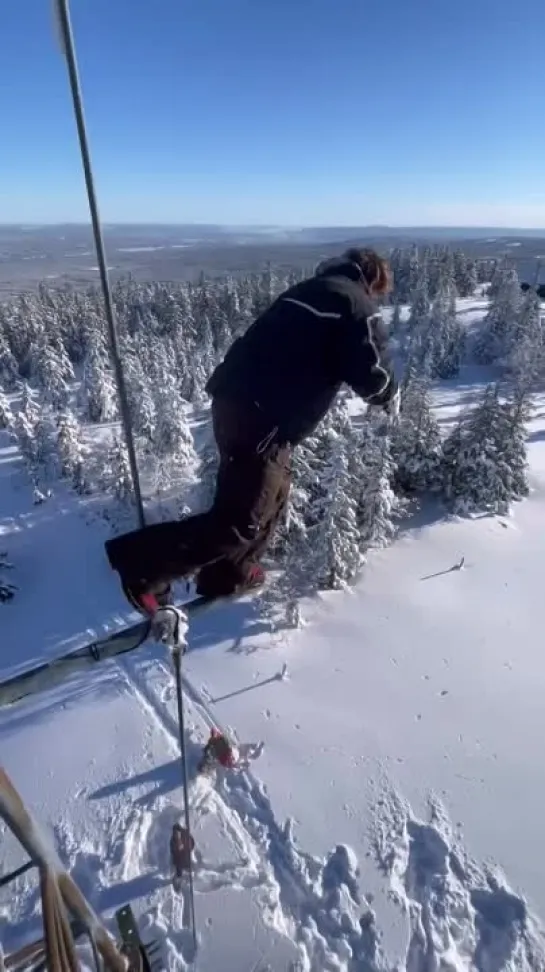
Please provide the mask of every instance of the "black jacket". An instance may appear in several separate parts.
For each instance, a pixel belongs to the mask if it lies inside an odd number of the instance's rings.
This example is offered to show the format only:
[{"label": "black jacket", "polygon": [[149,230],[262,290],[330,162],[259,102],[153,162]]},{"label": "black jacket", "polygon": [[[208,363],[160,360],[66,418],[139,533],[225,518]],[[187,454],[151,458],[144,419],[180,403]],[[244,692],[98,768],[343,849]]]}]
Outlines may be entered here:
[{"label": "black jacket", "polygon": [[352,263],[339,261],[338,265],[294,286],[282,294],[233,344],[208,381],[207,390],[213,397],[227,399],[248,409],[252,419],[259,417],[259,429],[278,443],[297,443],[312,433],[331,405],[341,385],[346,383],[369,404],[387,405],[398,388],[387,354],[387,340],[383,321],[370,299],[358,267]]}]

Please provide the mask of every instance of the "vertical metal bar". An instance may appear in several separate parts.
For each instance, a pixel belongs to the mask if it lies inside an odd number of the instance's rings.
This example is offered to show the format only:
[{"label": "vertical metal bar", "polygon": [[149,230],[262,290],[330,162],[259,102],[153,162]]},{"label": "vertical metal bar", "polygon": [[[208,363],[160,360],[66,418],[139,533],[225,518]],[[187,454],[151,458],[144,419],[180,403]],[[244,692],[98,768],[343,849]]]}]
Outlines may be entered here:
[{"label": "vertical metal bar", "polygon": [[120,405],[121,416],[128,453],[139,526],[145,526],[145,517],[133,435],[125,383],[120,354],[116,322],[108,274],[106,257],[97,200],[85,122],[82,97],[69,10],[69,0],[55,0],[63,49],[67,64],[71,91],[90,211],[108,329],[111,355]]},{"label": "vertical metal bar", "polygon": [[[182,648],[177,645],[172,650],[172,655],[175,672],[177,705],[180,740],[180,749],[183,789],[185,809],[185,828],[189,837],[191,837],[189,804],[188,769],[185,739],[185,726],[181,663]],[[194,950],[197,951],[197,939],[194,898],[193,866],[190,849],[188,873],[191,920]]]}]

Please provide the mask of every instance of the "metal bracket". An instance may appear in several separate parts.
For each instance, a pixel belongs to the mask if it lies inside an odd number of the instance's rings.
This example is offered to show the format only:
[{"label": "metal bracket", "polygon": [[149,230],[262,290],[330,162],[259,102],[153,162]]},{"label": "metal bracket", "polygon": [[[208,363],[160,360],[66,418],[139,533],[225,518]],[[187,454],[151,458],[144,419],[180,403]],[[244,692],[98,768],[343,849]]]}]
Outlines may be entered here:
[{"label": "metal bracket", "polygon": [[187,645],[187,637],[188,623],[186,614],[183,610],[172,605],[168,605],[158,609],[151,622],[151,638],[157,642],[164,644],[174,650],[179,650],[182,655]]}]

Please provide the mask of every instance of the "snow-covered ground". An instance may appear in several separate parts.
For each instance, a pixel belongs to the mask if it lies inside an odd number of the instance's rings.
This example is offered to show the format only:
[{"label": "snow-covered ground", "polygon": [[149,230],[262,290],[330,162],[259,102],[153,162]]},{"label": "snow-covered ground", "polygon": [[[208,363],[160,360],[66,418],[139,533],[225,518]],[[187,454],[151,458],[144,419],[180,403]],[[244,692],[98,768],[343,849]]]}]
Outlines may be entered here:
[{"label": "snow-covered ground", "polygon": [[[194,967],[201,972],[294,972],[298,970],[350,972],[534,972],[545,968],[545,875],[542,860],[543,781],[541,747],[545,729],[545,674],[540,637],[541,593],[545,564],[545,400],[537,406],[529,431],[532,494],[510,516],[448,521],[430,505],[405,522],[394,545],[371,556],[354,590],[320,596],[305,605],[305,628],[272,636],[255,599],[217,608],[192,622],[184,668],[192,772],[191,799],[197,854],[195,881],[199,949]],[[150,645],[0,713],[0,760],[39,819],[53,830],[62,859],[110,928],[113,910],[130,900],[145,937],[160,940],[167,969],[192,967],[187,899],[171,889],[168,846],[173,822],[181,818],[182,803],[173,678],[164,648]],[[6,534],[18,595],[1,609],[0,678],[43,657],[56,655],[133,620],[102,553],[107,528],[90,503],[84,515],[60,496],[32,508],[26,479],[12,448],[0,437],[0,548]],[[0,892],[0,940],[7,951],[39,934],[40,911],[37,881],[27,874]],[[194,767],[212,724],[231,731],[241,743],[264,743],[263,754],[244,771],[221,771],[214,784],[194,776]],[[475,396],[478,373],[468,370],[461,382],[444,382],[434,395],[438,418],[449,422],[461,402]],[[21,864],[24,854],[11,836],[0,830],[0,874]],[[483,302],[462,301],[458,308],[470,325],[482,312]]]}]

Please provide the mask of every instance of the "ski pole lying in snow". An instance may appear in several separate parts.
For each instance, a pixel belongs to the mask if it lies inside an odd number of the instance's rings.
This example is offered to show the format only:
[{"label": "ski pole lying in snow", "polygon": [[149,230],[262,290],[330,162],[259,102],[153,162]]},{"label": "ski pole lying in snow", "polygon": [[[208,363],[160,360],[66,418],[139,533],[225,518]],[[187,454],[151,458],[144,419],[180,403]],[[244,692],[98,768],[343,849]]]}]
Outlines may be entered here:
[{"label": "ski pole lying in snow", "polygon": [[[188,774],[188,766],[185,741],[185,720],[182,678],[181,659],[187,647],[188,618],[184,611],[174,606],[166,606],[157,611],[152,622],[151,633],[155,640],[169,647],[173,664],[176,684],[177,709],[184,804],[184,831],[185,845],[188,852],[184,854],[184,869],[188,875],[190,915],[194,950],[197,950],[197,938],[195,914],[192,852],[194,844],[191,834]],[[172,861],[177,872],[179,869],[180,859]]]},{"label": "ski pole lying in snow", "polygon": [[121,954],[71,877],[64,869],[55,851],[47,846],[39,831],[38,827],[9,778],[5,770],[0,767],[0,815],[39,869],[42,900],[47,968],[60,972],[78,972],[80,967],[68,918],[68,912],[72,913],[87,930],[107,968],[113,972],[128,972],[129,967],[127,959]]}]

